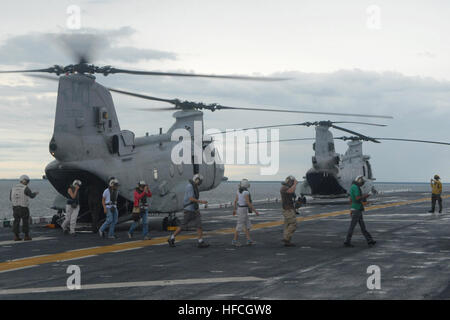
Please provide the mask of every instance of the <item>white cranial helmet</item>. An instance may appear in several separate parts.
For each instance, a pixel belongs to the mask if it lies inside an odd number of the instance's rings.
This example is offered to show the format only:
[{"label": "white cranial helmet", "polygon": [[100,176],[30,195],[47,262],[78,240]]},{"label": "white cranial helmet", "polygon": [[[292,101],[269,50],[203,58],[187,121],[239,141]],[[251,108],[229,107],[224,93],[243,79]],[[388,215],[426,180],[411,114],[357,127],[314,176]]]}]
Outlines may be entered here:
[{"label": "white cranial helmet", "polygon": [[356,177],[355,180],[356,181],[360,181],[358,180],[364,181],[364,176],[360,175]]},{"label": "white cranial helmet", "polygon": [[19,181],[20,182],[25,184],[29,183],[30,179],[29,176],[25,175],[21,175],[23,176],[20,176]]},{"label": "white cranial helmet", "polygon": [[199,183],[202,183],[203,179],[203,176],[200,174],[196,174],[194,175],[192,180],[195,182],[197,180],[199,180]]},{"label": "white cranial helmet", "polygon": [[109,185],[110,187],[114,186],[118,186],[119,184],[119,183],[118,179],[114,178],[110,180]]},{"label": "white cranial helmet", "polygon": [[285,182],[288,183],[295,180],[295,177],[292,175],[288,175],[290,176],[286,177]]},{"label": "white cranial helmet", "polygon": [[75,186],[77,185],[80,186],[82,185],[82,182],[79,180],[77,179],[73,181],[72,185]]},{"label": "white cranial helmet", "polygon": [[139,186],[143,186],[147,185],[145,181],[143,180],[142,179],[139,183]]},{"label": "white cranial helmet", "polygon": [[244,188],[248,188],[250,187],[250,183],[249,183],[248,179],[242,179],[240,183],[239,182],[239,187]]}]

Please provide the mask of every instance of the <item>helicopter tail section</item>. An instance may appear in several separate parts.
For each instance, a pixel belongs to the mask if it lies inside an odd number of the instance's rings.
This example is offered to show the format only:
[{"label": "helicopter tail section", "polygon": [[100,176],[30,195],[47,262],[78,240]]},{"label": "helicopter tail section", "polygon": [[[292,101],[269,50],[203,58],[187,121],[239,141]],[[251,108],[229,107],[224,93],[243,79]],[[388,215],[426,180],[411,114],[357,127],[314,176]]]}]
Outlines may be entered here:
[{"label": "helicopter tail section", "polygon": [[73,74],[60,77],[56,110],[54,132],[50,144],[50,152],[57,160],[65,162],[101,158],[108,154],[124,155],[131,152],[134,147],[134,134],[129,131],[121,131],[111,95],[108,89],[95,82],[95,77],[88,75]]}]

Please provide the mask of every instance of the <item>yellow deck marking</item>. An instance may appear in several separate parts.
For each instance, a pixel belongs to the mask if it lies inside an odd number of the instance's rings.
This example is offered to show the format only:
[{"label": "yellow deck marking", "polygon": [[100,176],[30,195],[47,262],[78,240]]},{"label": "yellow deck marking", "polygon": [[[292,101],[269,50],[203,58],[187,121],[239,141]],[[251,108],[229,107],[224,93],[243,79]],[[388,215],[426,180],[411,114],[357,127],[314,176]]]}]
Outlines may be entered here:
[{"label": "yellow deck marking", "polygon": [[[150,240],[145,240],[129,242],[90,248],[80,249],[76,251],[68,251],[60,253],[37,257],[29,257],[0,263],[0,272],[32,266],[67,260],[74,260],[78,258],[82,258],[88,256],[97,255],[141,247],[164,244],[167,240],[167,237],[161,237]],[[380,209],[429,201],[432,199],[428,198],[422,198],[420,199],[404,201],[379,205],[375,205],[366,207],[366,211],[370,211]],[[349,209],[297,218],[297,222],[321,219],[340,215],[349,214]],[[284,220],[278,220],[276,221],[254,224],[251,229],[260,229],[284,225]],[[234,228],[227,228],[204,233],[209,236],[213,235],[230,234],[234,232]],[[177,242],[185,240],[198,238],[196,234],[177,235]],[[450,197],[450,195],[442,196],[443,199]]]}]

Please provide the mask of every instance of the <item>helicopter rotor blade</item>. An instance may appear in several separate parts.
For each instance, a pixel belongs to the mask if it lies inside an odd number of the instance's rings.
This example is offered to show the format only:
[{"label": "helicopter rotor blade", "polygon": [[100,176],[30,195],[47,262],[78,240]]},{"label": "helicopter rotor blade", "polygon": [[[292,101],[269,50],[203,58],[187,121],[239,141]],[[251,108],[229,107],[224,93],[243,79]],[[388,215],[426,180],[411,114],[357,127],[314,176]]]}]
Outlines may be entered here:
[{"label": "helicopter rotor blade", "polygon": [[55,73],[59,74],[64,72],[62,67],[60,66],[55,65],[55,66],[49,68],[39,69],[18,70],[14,70],[0,71],[1,74],[16,73],[42,73],[40,72],[49,73]]},{"label": "helicopter rotor blade", "polygon": [[99,73],[104,73],[105,75],[112,74],[122,73],[127,74],[139,75],[162,76],[188,77],[214,78],[219,79],[244,80],[263,81],[279,81],[290,80],[290,78],[274,77],[243,76],[223,75],[206,74],[184,73],[165,72],[151,71],[144,71],[123,69],[107,67],[102,72],[102,68],[99,68]]},{"label": "helicopter rotor blade", "polygon": [[315,138],[293,138],[291,139],[287,139],[273,140],[263,141],[249,142],[246,144],[258,144],[263,143],[280,142],[298,141],[300,141],[315,140]]},{"label": "helicopter rotor blade", "polygon": [[[450,145],[450,143],[448,142],[435,141],[425,140],[412,139],[394,138],[381,138],[377,137],[371,139],[390,141],[414,142],[421,143],[437,144],[446,145]],[[338,139],[346,141],[349,140],[357,141],[358,140],[367,141],[371,141],[372,140],[368,140],[361,137],[352,136],[350,137],[343,136],[341,137],[334,137],[334,139]]]},{"label": "helicopter rotor blade", "polygon": [[370,141],[376,143],[381,143],[375,139],[364,135],[348,129],[333,125],[331,125],[332,128],[346,132],[353,134],[366,140],[366,141]]},{"label": "helicopter rotor blade", "polygon": [[344,121],[340,122],[328,121],[320,121],[318,122],[305,122],[301,123],[285,124],[273,125],[261,126],[245,128],[237,129],[215,133],[216,134],[221,134],[231,132],[239,131],[243,131],[255,129],[263,129],[280,127],[299,126],[306,126],[308,127],[314,125],[323,125],[332,126],[332,124],[337,123],[343,123],[360,124],[376,126],[384,127],[387,125],[382,124],[368,123],[364,122],[360,122]]},{"label": "helicopter rotor blade", "polygon": [[[118,89],[110,88],[106,88],[110,91],[118,93],[135,97],[149,100],[165,102],[170,103],[176,105],[179,100],[175,99],[168,99],[160,98],[142,94],[126,91]],[[140,109],[143,110],[149,110],[147,109]]]},{"label": "helicopter rotor blade", "polygon": [[[335,115],[344,116],[373,117],[386,118],[394,118],[390,116],[376,115],[350,114],[344,113],[340,113],[318,112],[297,110],[275,109],[258,108],[244,107],[237,107],[225,106],[218,104],[214,103],[210,104],[198,103],[190,101],[182,101],[178,99],[167,99],[150,96],[143,94],[110,88],[107,88],[111,91],[132,96],[149,100],[160,101],[170,103],[175,105],[177,109],[184,110],[198,109],[200,110],[204,109],[212,111],[219,110],[237,110],[256,111],[275,112],[296,113],[305,114],[303,113],[310,114]],[[146,109],[141,108],[138,110],[145,111],[152,111],[152,108]]]},{"label": "helicopter rotor blade", "polygon": [[339,123],[339,124],[343,123],[348,124],[360,124],[374,126],[385,127],[388,125],[372,123],[363,122],[347,121],[333,121],[332,123],[334,124]]},{"label": "helicopter rotor blade", "polygon": [[439,144],[446,145],[450,145],[450,143],[446,142],[435,141],[421,140],[411,139],[393,138],[374,138],[378,140],[396,141],[414,142],[422,143]]}]

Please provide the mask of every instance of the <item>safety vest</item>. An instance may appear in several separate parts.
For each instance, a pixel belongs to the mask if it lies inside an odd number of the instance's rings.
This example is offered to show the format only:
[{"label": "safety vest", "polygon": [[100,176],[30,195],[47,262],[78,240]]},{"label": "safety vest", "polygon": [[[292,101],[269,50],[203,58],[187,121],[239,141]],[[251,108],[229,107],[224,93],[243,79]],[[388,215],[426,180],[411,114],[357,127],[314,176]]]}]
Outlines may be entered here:
[{"label": "safety vest", "polygon": [[25,193],[26,186],[22,184],[18,184],[12,188],[11,197],[12,204],[15,208],[16,206],[23,207],[28,207],[29,205],[29,200]]}]

